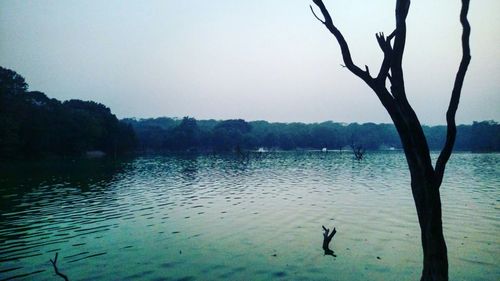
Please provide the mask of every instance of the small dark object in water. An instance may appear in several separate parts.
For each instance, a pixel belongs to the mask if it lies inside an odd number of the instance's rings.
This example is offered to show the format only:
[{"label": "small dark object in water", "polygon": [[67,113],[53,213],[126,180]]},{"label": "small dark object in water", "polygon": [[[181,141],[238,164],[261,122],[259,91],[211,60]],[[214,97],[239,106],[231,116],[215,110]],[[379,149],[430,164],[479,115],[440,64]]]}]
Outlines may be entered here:
[{"label": "small dark object in water", "polygon": [[381,260],[381,258],[379,256],[375,257],[379,260]]},{"label": "small dark object in water", "polygon": [[322,227],[324,231],[323,236],[324,236],[323,245],[324,255],[330,255],[334,257],[336,257],[336,254],[335,256],[334,251],[329,248],[329,244],[336,233],[336,230],[334,226],[334,228],[330,234],[328,233],[330,232],[329,229],[328,229],[323,226]]},{"label": "small dark object in water", "polygon": [[272,256],[275,257],[277,257],[277,254],[273,254]]},{"label": "small dark object in water", "polygon": [[68,277],[59,271],[56,264],[57,263],[58,253],[56,252],[54,260],[50,259],[50,261],[52,264],[54,268],[55,273],[66,281],[69,281]]},{"label": "small dark object in water", "polygon": [[364,148],[360,145],[355,145],[353,142],[351,145],[352,150],[356,160],[361,161],[359,160],[363,160],[363,157],[365,152]]}]

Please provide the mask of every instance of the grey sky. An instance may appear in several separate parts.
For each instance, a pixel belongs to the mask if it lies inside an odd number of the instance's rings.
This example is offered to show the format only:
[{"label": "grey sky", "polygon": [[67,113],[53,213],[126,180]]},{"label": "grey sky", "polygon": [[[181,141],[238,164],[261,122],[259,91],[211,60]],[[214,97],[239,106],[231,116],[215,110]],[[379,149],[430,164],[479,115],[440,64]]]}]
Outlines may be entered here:
[{"label": "grey sky", "polygon": [[[104,103],[119,117],[193,116],[200,119],[213,118],[217,119],[242,118],[249,120],[292,121],[312,122],[329,120],[351,122],[391,122],[371,90],[340,65],[342,61],[336,41],[312,15],[306,0],[258,0],[114,1],[21,1],[1,0],[0,5],[0,65],[14,70],[25,76],[32,90],[38,90],[61,100],[76,98]],[[404,63],[407,89],[410,100],[424,124],[444,124],[446,108],[461,54],[460,43],[461,27],[458,21],[460,0],[413,0],[408,19],[408,37]],[[500,120],[500,0],[473,0],[470,8],[472,60],[463,90],[457,121],[463,123],[488,119]],[[375,72],[383,58],[373,34],[380,31],[390,33],[394,26],[394,0],[325,0],[335,21],[348,40],[355,62],[362,66],[366,64]]]}]

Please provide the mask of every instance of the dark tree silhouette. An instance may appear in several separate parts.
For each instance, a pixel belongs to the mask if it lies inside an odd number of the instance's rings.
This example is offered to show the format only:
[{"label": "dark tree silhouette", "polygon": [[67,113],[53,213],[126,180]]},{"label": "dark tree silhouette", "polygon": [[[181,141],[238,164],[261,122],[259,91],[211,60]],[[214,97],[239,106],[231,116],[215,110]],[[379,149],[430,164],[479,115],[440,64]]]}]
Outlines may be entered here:
[{"label": "dark tree silhouette", "polygon": [[44,93],[36,91],[28,91],[28,86],[23,77],[14,71],[0,66],[0,160],[13,159],[27,159],[59,157],[77,157],[85,155],[87,151],[99,150],[111,155],[123,154],[134,150],[136,142],[135,134],[131,125],[119,121],[116,116],[112,114],[110,109],[103,105],[92,101],[71,100],[63,102],[47,97]]},{"label": "dark tree silhouette", "polygon": [[64,274],[60,272],[57,266],[58,253],[56,252],[54,260],[50,259],[51,264],[52,263],[54,270],[55,273],[66,281],[69,281],[68,277]]},{"label": "dark tree silhouette", "polygon": [[336,257],[333,250],[330,249],[329,246],[330,243],[336,233],[336,231],[335,226],[333,229],[331,233],[330,233],[329,229],[325,228],[325,226],[322,226],[322,227],[324,231],[323,236],[324,236],[323,243],[322,247],[324,251],[324,255],[330,255],[334,257]]},{"label": "dark tree silhouette", "polygon": [[353,152],[355,159],[359,161],[362,160],[363,160],[364,152],[365,152],[364,148],[360,145],[355,145],[353,142],[351,145],[351,148]]},{"label": "dark tree silhouette", "polygon": [[[366,65],[364,71],[353,62],[347,42],[339,30],[334,24],[330,15],[322,0],[312,0],[318,6],[325,20],[318,18],[311,5],[311,10],[316,18],[323,23],[326,27],[335,37],[340,47],[345,67],[365,82],[375,93],[389,114],[395,125],[401,140],[411,175],[411,186],[421,230],[421,239],[423,251],[423,268],[421,280],[448,280],[448,269],[447,250],[442,228],[442,215],[439,189],[441,185],[446,165],[452,152],[456,136],[455,116],[458,106],[462,87],[466,72],[471,59],[469,46],[470,26],[467,17],[469,5],[469,0],[462,0],[460,19],[463,28],[462,39],[462,57],[455,80],[446,116],[447,124],[447,132],[445,144],[434,167],[430,156],[428,144],[421,125],[417,116],[406,97],[402,63],[406,37],[406,19],[410,5],[410,0],[397,0],[395,12],[396,20],[396,29],[386,38],[382,32],[375,35],[384,56],[379,72],[376,77],[372,77]],[[386,88],[386,80],[390,82],[390,88]]]}]

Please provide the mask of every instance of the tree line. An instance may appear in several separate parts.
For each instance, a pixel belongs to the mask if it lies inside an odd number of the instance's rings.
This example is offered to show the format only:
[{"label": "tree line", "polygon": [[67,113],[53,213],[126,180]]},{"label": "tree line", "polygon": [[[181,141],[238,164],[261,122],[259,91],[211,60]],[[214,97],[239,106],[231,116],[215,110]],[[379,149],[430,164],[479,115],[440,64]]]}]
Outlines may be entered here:
[{"label": "tree line", "polygon": [[[133,152],[197,151],[201,152],[212,151],[221,152],[263,149],[272,150],[320,149],[326,148],[330,150],[349,149],[351,145],[369,150],[390,149],[402,149],[401,143],[393,124],[357,123],[346,124],[329,121],[309,124],[296,122],[292,123],[273,123],[265,121],[246,121],[241,119],[223,120],[197,120],[191,117],[177,118],[162,117],[158,118],[142,119],[129,118],[120,120],[104,105],[91,101],[74,100],[62,101],[47,97],[44,93],[37,91],[28,91],[28,85],[23,77],[12,70],[0,67],[0,159],[26,159],[56,157],[80,157],[91,151],[101,151],[110,156]],[[482,121],[467,125],[459,125],[455,150],[481,152],[500,151],[500,124],[494,121]],[[446,126],[422,126],[431,150],[440,150],[446,137]]]},{"label": "tree line", "polygon": [[76,157],[81,156],[90,151],[100,151],[110,155],[118,155],[135,150],[136,146],[135,134],[131,126],[118,120],[106,106],[92,101],[72,100],[62,102],[52,98],[48,98],[44,93],[37,91],[28,91],[28,85],[23,77],[12,70],[0,67],[0,159],[21,159],[55,157]]},{"label": "tree line", "polygon": [[[348,149],[352,145],[369,150],[402,149],[401,141],[393,124],[355,123],[346,124],[329,121],[325,122],[308,124],[302,123],[273,123],[265,121],[254,121],[248,122],[242,119],[224,120],[197,120],[191,117],[177,118],[159,117],[161,118],[137,119],[130,118],[121,120],[132,126],[138,139],[138,150],[143,151],[224,151],[255,150],[261,148],[272,150],[321,149],[326,148],[330,150]],[[471,125],[457,125],[458,135],[454,150],[479,152],[500,151],[500,124],[494,121],[475,122]],[[438,150],[442,148],[446,135],[446,126],[422,126],[431,150]]]}]

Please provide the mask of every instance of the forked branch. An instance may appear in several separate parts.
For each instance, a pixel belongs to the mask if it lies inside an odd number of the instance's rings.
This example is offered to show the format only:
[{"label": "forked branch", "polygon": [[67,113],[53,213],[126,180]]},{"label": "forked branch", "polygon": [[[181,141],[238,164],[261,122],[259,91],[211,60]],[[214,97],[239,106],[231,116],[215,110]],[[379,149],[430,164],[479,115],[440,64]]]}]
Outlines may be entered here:
[{"label": "forked branch", "polygon": [[362,160],[365,152],[364,148],[360,145],[355,145],[353,142],[351,145],[351,148],[353,152],[355,159],[359,161]]},{"label": "forked branch", "polygon": [[455,141],[457,132],[455,120],[456,112],[457,111],[463,84],[468,66],[471,60],[470,47],[469,43],[470,39],[471,28],[467,17],[470,0],[462,0],[462,6],[460,16],[460,21],[463,28],[461,42],[462,40],[462,57],[455,80],[450,101],[446,115],[447,125],[447,135],[445,144],[440,154],[436,163],[435,172],[437,186],[440,186],[442,182],[445,168],[448,161],[451,155]]},{"label": "forked branch", "polygon": [[58,253],[56,252],[54,260],[50,259],[50,261],[52,264],[54,268],[55,273],[66,281],[69,281],[68,277],[64,274],[59,271],[57,265]]},{"label": "forked branch", "polygon": [[[321,20],[315,13],[311,5],[310,7],[312,12],[316,19],[318,19],[335,37],[340,47],[345,67],[349,69],[354,74],[363,80],[366,84],[372,88],[387,110],[393,111],[392,109],[393,98],[385,88],[384,83],[375,83],[378,81],[370,76],[369,67],[365,66],[365,70],[363,70],[355,64],[352,59],[348,44],[342,34],[334,24],[332,19],[322,0],[312,0],[319,8],[325,20]],[[394,38],[396,32],[393,32],[387,39],[388,42]],[[390,65],[390,59],[388,55],[386,61],[386,66]],[[389,77],[387,68],[385,76]],[[384,67],[385,70],[387,67]]]},{"label": "forked branch", "polygon": [[351,72],[362,79],[367,83],[371,83],[373,79],[370,75],[368,71],[364,71],[356,65],[354,63],[352,59],[350,51],[347,43],[341,32],[337,28],[333,23],[332,19],[322,0],[312,0],[319,8],[325,20],[321,20],[315,13],[311,5],[310,7],[313,14],[320,22],[324,24],[327,28],[336,38],[341,49],[341,51],[345,65]]},{"label": "forked branch", "polygon": [[331,255],[335,257],[334,251],[329,248],[329,244],[333,238],[336,233],[336,229],[334,228],[330,234],[328,229],[323,226],[322,227],[324,231],[323,236],[324,236],[323,245],[324,254],[327,255]]},{"label": "forked branch", "polygon": [[408,13],[410,5],[410,0],[397,0],[396,5],[395,15],[396,19],[396,28],[394,32],[394,45],[392,51],[390,62],[390,68],[392,77],[393,85],[391,91],[394,97],[401,102],[401,104],[405,106],[409,106],[406,99],[406,95],[404,87],[404,80],[402,67],[402,63],[406,40],[406,20]]},{"label": "forked branch", "polygon": [[393,39],[395,35],[395,31],[393,31],[387,38],[385,37],[383,32],[378,33],[375,35],[378,43],[381,49],[384,54],[384,58],[380,68],[379,73],[377,76],[377,79],[379,83],[385,83],[386,78],[390,77],[389,73],[393,51],[391,44],[391,40]]}]

